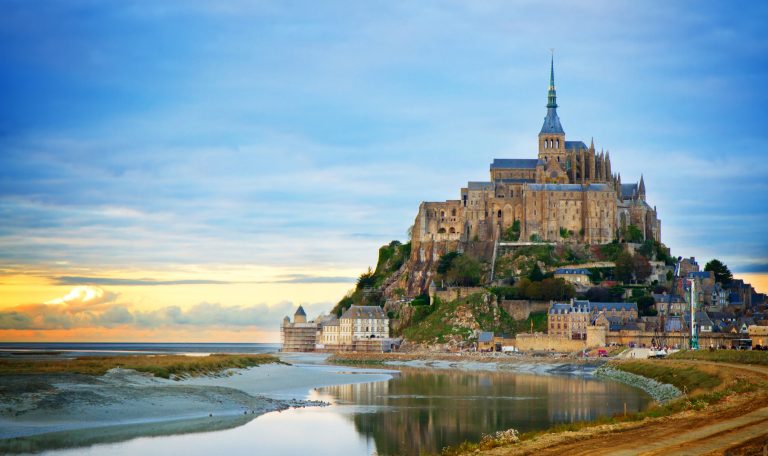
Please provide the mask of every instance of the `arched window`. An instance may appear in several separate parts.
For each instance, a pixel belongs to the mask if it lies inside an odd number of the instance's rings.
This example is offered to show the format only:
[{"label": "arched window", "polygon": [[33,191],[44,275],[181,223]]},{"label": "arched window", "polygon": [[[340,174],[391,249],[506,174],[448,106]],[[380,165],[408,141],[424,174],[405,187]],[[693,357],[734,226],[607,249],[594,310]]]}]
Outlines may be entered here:
[{"label": "arched window", "polygon": [[452,227],[449,229],[449,233],[453,234],[454,232],[455,234],[455,229],[456,228]]},{"label": "arched window", "polygon": [[444,234],[446,232],[445,228],[440,228],[438,231],[439,234]]},{"label": "arched window", "polygon": [[498,210],[497,217],[500,218],[502,217],[502,211],[500,210]]},{"label": "arched window", "polygon": [[451,216],[454,216],[455,218],[456,214],[456,210],[455,208],[451,210]]},{"label": "arched window", "polygon": [[560,143],[558,138],[556,141],[556,148],[560,148]]},{"label": "arched window", "polygon": [[441,210],[440,214],[441,218],[445,218],[445,211],[443,211]]}]

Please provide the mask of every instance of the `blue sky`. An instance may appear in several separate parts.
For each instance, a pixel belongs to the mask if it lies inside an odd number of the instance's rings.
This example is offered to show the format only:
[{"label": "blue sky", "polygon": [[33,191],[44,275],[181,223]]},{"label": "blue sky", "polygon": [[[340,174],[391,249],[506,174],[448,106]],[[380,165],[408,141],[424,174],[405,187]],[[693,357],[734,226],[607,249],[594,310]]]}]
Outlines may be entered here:
[{"label": "blue sky", "polygon": [[375,263],[376,247],[393,239],[404,239],[420,201],[454,199],[467,180],[487,180],[489,162],[496,157],[527,158],[536,156],[536,137],[545,113],[550,48],[554,48],[560,119],[570,140],[595,138],[596,147],[610,150],[612,163],[625,183],[645,175],[649,201],[659,207],[663,239],[677,255],[721,258],[736,271],[768,272],[767,195],[768,5],[762,2],[580,2],[486,1],[482,2],[98,1],[0,1],[0,265],[6,273],[50,274],[78,276],[79,269],[121,271],[270,267],[311,280],[316,275],[351,280],[353,273]]}]

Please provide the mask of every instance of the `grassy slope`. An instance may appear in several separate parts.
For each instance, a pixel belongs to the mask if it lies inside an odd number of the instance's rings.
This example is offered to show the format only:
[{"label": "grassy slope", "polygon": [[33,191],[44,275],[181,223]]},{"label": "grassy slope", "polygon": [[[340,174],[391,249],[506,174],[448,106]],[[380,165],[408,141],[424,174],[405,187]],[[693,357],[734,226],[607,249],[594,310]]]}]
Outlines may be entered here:
[{"label": "grassy slope", "polygon": [[672,384],[679,389],[685,391],[693,391],[699,389],[709,389],[717,387],[721,383],[721,379],[714,375],[708,374],[694,367],[681,367],[665,365],[665,364],[636,361],[632,362],[623,362],[612,365],[615,369],[621,370],[653,379],[662,383]]},{"label": "grassy slope", "polygon": [[189,375],[196,376],[218,373],[231,368],[246,368],[271,363],[280,362],[277,358],[271,355],[233,355],[216,354],[199,358],[180,355],[145,356],[86,357],[62,360],[0,360],[0,375],[25,374],[72,373],[91,375],[102,375],[110,369],[117,367],[145,372],[164,378]]},{"label": "grassy slope", "polygon": [[693,360],[747,364],[768,365],[768,351],[734,350],[716,350],[711,352],[707,350],[702,350],[696,351],[684,350],[673,354],[669,356],[670,359]]},{"label": "grassy slope", "polygon": [[484,302],[483,294],[475,294],[468,297],[446,303],[437,300],[429,307],[425,305],[423,310],[419,309],[419,313],[410,326],[404,330],[403,335],[410,341],[421,343],[444,343],[453,336],[459,336],[466,339],[473,335],[470,329],[456,325],[456,319],[457,311],[461,308],[470,310],[479,328],[484,331],[491,331],[497,334],[505,333],[513,335],[519,332],[529,331],[533,320],[534,331],[541,331],[546,329],[547,317],[545,313],[534,313],[526,320],[516,321],[502,309],[498,308],[498,318],[495,319],[492,308]]}]

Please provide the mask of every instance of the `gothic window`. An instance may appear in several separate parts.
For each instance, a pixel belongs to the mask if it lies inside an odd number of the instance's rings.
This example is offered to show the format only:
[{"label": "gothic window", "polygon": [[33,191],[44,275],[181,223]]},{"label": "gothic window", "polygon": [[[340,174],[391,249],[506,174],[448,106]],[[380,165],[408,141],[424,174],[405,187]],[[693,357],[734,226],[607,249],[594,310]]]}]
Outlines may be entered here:
[{"label": "gothic window", "polygon": [[502,217],[502,211],[500,210],[498,210],[497,217],[500,218]]},{"label": "gothic window", "polygon": [[560,144],[559,140],[560,139],[556,140],[556,147],[559,148],[560,148]]},{"label": "gothic window", "polygon": [[441,218],[445,218],[445,213],[446,212],[442,211],[440,213]]}]

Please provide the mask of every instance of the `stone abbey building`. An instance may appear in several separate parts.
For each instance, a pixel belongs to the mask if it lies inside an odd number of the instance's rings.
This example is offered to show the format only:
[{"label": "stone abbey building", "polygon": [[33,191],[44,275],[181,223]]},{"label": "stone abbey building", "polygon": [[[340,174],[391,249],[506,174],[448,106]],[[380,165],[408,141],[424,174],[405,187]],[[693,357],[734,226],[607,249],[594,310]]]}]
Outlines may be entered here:
[{"label": "stone abbey building", "polygon": [[557,111],[553,61],[552,63],[546,116],[538,138],[538,157],[529,159],[494,159],[490,166],[490,180],[485,182],[470,182],[460,192],[460,199],[441,202],[422,202],[413,229],[413,240],[417,243],[428,243],[445,241],[496,241],[518,220],[520,228],[519,241],[535,240],[557,242],[567,239],[590,244],[602,244],[621,239],[629,226],[634,224],[642,233],[644,238],[660,241],[661,227],[656,210],[646,202],[646,190],[642,175],[638,183],[622,184],[620,175],[612,170],[609,152],[596,151],[593,141],[588,147],[583,141],[567,141]]}]

